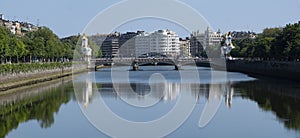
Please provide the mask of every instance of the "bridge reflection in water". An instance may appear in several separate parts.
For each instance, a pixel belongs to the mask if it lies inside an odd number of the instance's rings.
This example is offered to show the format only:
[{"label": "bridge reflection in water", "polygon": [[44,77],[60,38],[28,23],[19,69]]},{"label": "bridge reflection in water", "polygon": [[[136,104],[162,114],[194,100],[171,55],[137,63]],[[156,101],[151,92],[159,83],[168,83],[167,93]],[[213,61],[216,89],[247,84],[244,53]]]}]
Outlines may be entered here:
[{"label": "bridge reflection in water", "polygon": [[132,100],[143,100],[146,98],[150,98],[154,100],[165,101],[171,101],[176,100],[181,93],[187,94],[188,90],[191,90],[191,93],[189,93],[191,96],[196,98],[199,102],[202,97],[208,102],[215,100],[222,100],[223,96],[225,97],[225,103],[227,107],[231,107],[232,103],[232,98],[234,94],[234,89],[230,82],[223,83],[217,84],[202,84],[180,83],[157,83],[153,84],[137,83],[129,83],[131,84],[123,83],[113,83],[93,84],[93,81],[87,80],[80,84],[76,83],[75,85],[79,85],[82,86],[82,94],[77,94],[77,98],[84,107],[88,108],[89,103],[91,102],[93,98],[98,98],[97,93],[102,94],[100,95],[106,97],[121,98],[129,101]]}]

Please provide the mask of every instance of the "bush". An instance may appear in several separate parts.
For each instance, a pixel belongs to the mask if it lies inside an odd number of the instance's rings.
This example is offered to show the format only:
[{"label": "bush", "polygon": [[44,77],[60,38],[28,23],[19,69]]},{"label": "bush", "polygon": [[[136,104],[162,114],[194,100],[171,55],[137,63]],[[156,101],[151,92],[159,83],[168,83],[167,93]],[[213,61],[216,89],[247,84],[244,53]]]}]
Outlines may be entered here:
[{"label": "bush", "polygon": [[28,73],[34,72],[37,71],[51,70],[58,69],[64,67],[71,67],[72,65],[72,63],[70,62],[63,63],[57,62],[53,62],[49,63],[27,63],[9,64],[0,64],[0,75],[11,74]]}]

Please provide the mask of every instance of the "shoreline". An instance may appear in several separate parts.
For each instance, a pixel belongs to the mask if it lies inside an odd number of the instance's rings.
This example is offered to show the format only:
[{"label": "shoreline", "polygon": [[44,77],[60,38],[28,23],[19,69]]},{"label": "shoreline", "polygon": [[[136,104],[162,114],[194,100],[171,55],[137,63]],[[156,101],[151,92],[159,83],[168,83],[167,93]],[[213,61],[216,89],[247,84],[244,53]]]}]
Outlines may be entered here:
[{"label": "shoreline", "polygon": [[29,85],[24,86],[12,89],[10,89],[6,91],[0,92],[0,106],[4,106],[8,104],[14,103],[23,99],[41,94],[41,92],[43,93],[44,91],[58,86],[64,83],[68,83],[68,82],[72,81],[72,76],[68,76],[53,80],[49,81],[41,82],[35,84]]},{"label": "shoreline", "polygon": [[231,61],[227,62],[227,67],[228,71],[232,71],[244,73],[251,75],[261,76],[275,78],[279,80],[283,80],[300,81],[300,66],[299,62],[292,62],[274,61]]},{"label": "shoreline", "polygon": [[[251,76],[261,77],[265,77],[280,80],[285,80],[300,81],[300,63],[291,62],[261,61],[252,61],[237,60],[233,61],[226,61],[226,68],[223,67],[214,62],[198,62],[196,66],[205,67],[210,67],[216,70],[222,70],[230,72],[235,72],[244,73]],[[84,68],[76,70],[77,71],[72,70],[72,67],[68,67],[63,70],[62,69],[50,70],[46,70],[42,72],[37,72],[29,74],[18,74],[12,75],[4,79],[0,80],[0,95],[7,93],[6,91],[32,85],[50,81],[55,80],[66,77],[71,76],[74,74],[78,74],[93,69],[84,69]],[[107,66],[103,66],[95,68],[97,69],[106,68],[110,68]]]},{"label": "shoreline", "polygon": [[24,87],[41,83],[50,81],[55,80],[66,77],[71,76],[74,74],[78,74],[83,72],[87,70],[83,69],[74,71],[71,67],[63,70],[59,69],[59,70],[50,71],[48,70],[41,72],[31,74],[25,77],[21,77],[17,74],[10,78],[5,80],[0,80],[0,95],[6,94],[7,92],[7,91],[15,89]]},{"label": "shoreline", "polygon": [[216,70],[222,70],[230,72],[237,72],[246,74],[251,76],[264,77],[271,78],[279,80],[287,80],[299,82],[300,80],[300,62],[296,62],[276,61],[258,61],[238,60],[227,60],[225,65],[214,62],[211,63],[211,68],[215,69]]}]

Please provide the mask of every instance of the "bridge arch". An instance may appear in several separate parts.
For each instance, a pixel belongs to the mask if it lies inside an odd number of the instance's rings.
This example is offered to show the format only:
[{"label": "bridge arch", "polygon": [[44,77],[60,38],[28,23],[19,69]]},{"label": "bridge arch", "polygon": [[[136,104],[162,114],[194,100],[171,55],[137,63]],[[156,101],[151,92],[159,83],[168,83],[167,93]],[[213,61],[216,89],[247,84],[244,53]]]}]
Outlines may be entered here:
[{"label": "bridge arch", "polygon": [[100,59],[94,59],[91,61],[95,63],[95,71],[96,71],[98,66],[130,66],[134,69],[132,70],[139,70],[139,66],[148,66],[146,65],[158,66],[169,65],[174,66],[175,70],[181,70],[183,65],[196,65],[196,61],[193,59],[179,59],[161,58],[119,58],[109,59],[104,58]]}]

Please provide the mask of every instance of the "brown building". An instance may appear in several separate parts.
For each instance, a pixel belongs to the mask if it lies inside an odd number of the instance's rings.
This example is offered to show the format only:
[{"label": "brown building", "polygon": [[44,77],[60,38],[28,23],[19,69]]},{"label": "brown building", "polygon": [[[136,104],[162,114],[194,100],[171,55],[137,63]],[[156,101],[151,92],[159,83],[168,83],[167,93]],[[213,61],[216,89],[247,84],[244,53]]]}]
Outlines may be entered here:
[{"label": "brown building", "polygon": [[121,34],[118,32],[117,32],[110,34],[99,34],[91,36],[92,40],[94,40],[99,47],[100,45],[100,47],[102,51],[102,56],[106,58],[119,57],[134,57],[135,55],[135,36],[136,36],[143,31],[138,31],[136,32],[129,32],[122,34]]}]

